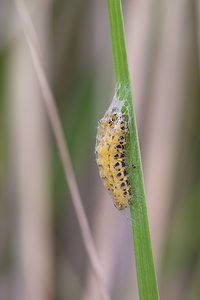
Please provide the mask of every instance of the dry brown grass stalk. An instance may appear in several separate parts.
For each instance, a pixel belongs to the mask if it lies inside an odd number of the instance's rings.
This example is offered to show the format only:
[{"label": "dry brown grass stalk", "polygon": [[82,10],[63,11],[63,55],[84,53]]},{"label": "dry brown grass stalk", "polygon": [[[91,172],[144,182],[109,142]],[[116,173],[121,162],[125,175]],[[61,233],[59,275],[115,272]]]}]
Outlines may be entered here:
[{"label": "dry brown grass stalk", "polygon": [[55,102],[53,94],[50,88],[40,61],[39,56],[37,50],[35,46],[35,40],[37,40],[37,36],[34,29],[31,19],[27,10],[23,2],[19,0],[14,0],[22,23],[22,27],[26,38],[33,62],[35,70],[43,96],[43,97],[50,121],[63,166],[65,175],[69,188],[72,198],[84,242],[94,273],[99,285],[103,298],[104,299],[110,299],[110,298],[104,284],[103,273],[97,253],[95,247],[91,232],[89,226],[87,218],[83,207],[81,197],[78,188],[71,162],[61,123]]}]

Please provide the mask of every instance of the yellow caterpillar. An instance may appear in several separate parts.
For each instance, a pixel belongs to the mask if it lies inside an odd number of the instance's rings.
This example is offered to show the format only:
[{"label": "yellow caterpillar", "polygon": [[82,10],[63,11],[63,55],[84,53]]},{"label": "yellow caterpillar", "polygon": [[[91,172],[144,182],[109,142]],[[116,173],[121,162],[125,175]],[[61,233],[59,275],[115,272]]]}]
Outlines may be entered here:
[{"label": "yellow caterpillar", "polygon": [[131,199],[131,195],[130,184],[128,180],[128,176],[126,162],[126,149],[125,151],[126,138],[127,132],[128,134],[127,122],[120,109],[116,107],[108,110],[103,119],[100,120],[98,129],[96,150],[97,158],[97,163],[99,167],[100,171],[100,175],[104,182],[104,185],[111,194],[116,206],[119,210],[125,209],[129,204]]}]

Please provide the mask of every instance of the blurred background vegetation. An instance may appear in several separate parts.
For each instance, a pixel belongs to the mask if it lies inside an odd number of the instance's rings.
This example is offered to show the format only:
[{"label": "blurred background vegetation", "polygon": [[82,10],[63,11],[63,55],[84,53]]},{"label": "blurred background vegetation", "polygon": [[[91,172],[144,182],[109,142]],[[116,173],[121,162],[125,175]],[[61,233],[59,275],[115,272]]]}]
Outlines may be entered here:
[{"label": "blurred background vegetation", "polygon": [[[129,61],[143,165],[150,226],[160,294],[161,299],[199,300],[200,290],[200,122],[200,79],[199,75],[200,57],[200,5],[198,0],[123,0],[123,5]],[[0,299],[16,300],[85,299],[100,299],[100,294],[87,257],[56,146],[51,131],[28,49],[23,34],[19,17],[12,1],[1,0],[0,5],[0,220]],[[108,17],[106,0],[60,0],[30,1],[26,2],[39,38],[41,51],[40,56],[57,103],[83,202],[95,240],[105,276],[105,280],[112,299],[138,299],[131,227],[125,218],[116,211],[98,175],[94,151],[97,122],[102,117],[112,98],[114,91],[114,77]]]}]

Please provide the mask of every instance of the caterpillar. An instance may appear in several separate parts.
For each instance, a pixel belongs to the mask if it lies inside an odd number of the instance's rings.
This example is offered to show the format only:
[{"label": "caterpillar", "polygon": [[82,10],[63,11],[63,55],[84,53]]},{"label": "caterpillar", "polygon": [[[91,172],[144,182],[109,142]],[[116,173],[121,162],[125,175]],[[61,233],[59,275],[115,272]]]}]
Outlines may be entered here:
[{"label": "caterpillar", "polygon": [[97,163],[99,167],[99,172],[102,179],[106,188],[110,193],[114,201],[115,206],[119,210],[124,210],[129,204],[131,200],[131,190],[129,180],[129,175],[127,171],[126,158],[126,151],[125,147],[126,143],[126,137],[128,132],[128,128],[126,118],[122,113],[118,103],[115,101],[108,110],[103,118],[99,122],[97,137],[96,149]]}]

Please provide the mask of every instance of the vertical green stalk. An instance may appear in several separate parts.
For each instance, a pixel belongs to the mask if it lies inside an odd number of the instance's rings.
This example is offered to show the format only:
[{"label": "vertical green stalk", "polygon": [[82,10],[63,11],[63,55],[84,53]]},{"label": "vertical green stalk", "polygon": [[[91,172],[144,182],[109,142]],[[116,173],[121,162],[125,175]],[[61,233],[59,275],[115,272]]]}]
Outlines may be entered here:
[{"label": "vertical green stalk", "polygon": [[[149,300],[154,300],[159,299],[156,277],[153,258],[149,228],[148,219],[145,196],[141,160],[135,117],[132,98],[131,86],[126,49],[122,11],[120,0],[107,0],[108,6],[113,53],[115,70],[117,95],[119,99],[123,104],[122,110],[128,121],[129,133],[127,137],[126,154],[127,152],[127,162],[129,174],[129,179],[131,186],[131,190],[133,195],[130,207],[131,213],[133,233],[134,244],[137,273],[138,284],[140,299]],[[134,164],[137,167],[133,167]]]}]

